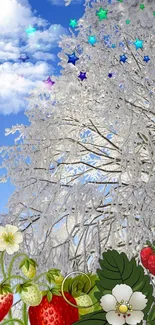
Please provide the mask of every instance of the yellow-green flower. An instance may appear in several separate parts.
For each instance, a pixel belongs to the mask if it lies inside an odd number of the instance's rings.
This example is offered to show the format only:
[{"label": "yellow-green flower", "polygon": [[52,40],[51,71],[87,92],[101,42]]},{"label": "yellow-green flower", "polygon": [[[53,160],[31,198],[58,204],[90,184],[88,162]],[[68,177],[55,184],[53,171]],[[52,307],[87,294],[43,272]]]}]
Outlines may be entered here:
[{"label": "yellow-green flower", "polygon": [[19,250],[19,244],[23,241],[23,237],[21,232],[17,230],[19,229],[15,226],[7,224],[5,227],[0,226],[0,251],[6,251],[10,255],[11,255]]}]

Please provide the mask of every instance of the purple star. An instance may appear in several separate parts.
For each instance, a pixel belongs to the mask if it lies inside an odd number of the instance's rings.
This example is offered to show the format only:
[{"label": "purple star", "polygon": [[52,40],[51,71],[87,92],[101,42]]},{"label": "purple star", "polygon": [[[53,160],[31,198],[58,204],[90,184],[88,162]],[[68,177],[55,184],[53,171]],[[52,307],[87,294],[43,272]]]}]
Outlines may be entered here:
[{"label": "purple star", "polygon": [[23,61],[21,62],[24,62],[30,58],[27,56],[27,53],[24,54],[21,54],[19,58],[17,58]]},{"label": "purple star", "polygon": [[49,86],[51,86],[55,84],[55,82],[50,79],[52,78],[48,77],[47,80],[42,81]]},{"label": "purple star", "polygon": [[85,79],[87,79],[86,74],[86,72],[80,72],[80,75],[78,76],[81,80],[82,81]]},{"label": "purple star", "polygon": [[78,57],[77,58],[74,51],[71,55],[69,55],[67,54],[69,59],[68,62],[69,63],[73,63],[71,64],[75,65],[75,62],[80,59]]}]

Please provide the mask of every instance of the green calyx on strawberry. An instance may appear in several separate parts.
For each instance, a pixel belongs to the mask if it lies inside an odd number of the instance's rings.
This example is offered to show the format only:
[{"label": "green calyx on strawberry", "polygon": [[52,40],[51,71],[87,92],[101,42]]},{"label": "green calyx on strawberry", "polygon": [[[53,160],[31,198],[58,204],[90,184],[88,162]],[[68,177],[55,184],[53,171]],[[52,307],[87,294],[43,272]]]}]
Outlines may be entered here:
[{"label": "green calyx on strawberry", "polygon": [[147,247],[145,247],[141,250],[140,254],[141,260],[142,265],[147,269],[149,270],[152,275],[155,275],[155,240],[152,245],[148,240],[146,243]]},{"label": "green calyx on strawberry", "polygon": [[21,300],[26,304],[30,306],[35,306],[39,305],[42,299],[42,293],[37,285],[27,281],[28,282],[26,282],[22,284],[17,285],[16,292],[17,293],[21,294],[20,295]]},{"label": "green calyx on strawberry", "polygon": [[10,310],[12,306],[13,302],[13,295],[9,284],[5,284],[1,283],[0,286],[0,323],[3,320]]},{"label": "green calyx on strawberry", "polygon": [[36,262],[33,259],[29,258],[25,258],[20,264],[19,268],[21,269],[23,274],[24,274],[24,276],[30,279],[33,279],[35,277],[36,273],[36,267],[38,266]]},{"label": "green calyx on strawberry", "polygon": [[[68,303],[65,300],[61,294],[56,288],[57,287],[54,287],[46,291],[43,292],[43,297],[41,302],[38,306],[34,307],[29,307],[28,313],[29,315],[30,324],[33,325],[64,325],[71,325],[75,322],[79,320],[79,317],[78,308],[73,307]],[[69,302],[75,305],[76,307],[76,302],[72,295],[71,295],[67,292],[65,292],[65,296]]]},{"label": "green calyx on strawberry", "polygon": [[48,270],[46,277],[47,281],[51,284],[52,283],[56,284],[61,285],[61,282],[62,284],[64,278],[60,272],[60,270],[58,269],[52,269]]}]

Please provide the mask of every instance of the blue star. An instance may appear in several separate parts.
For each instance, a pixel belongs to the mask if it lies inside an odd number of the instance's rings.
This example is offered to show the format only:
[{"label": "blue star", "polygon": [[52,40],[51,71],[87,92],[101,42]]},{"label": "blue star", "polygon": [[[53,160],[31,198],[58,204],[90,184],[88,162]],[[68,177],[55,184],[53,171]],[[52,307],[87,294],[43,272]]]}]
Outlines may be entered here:
[{"label": "blue star", "polygon": [[89,36],[88,40],[89,44],[94,45],[97,41],[95,36]]},{"label": "blue star", "polygon": [[116,48],[116,45],[114,44],[113,43],[111,47],[113,48]]},{"label": "blue star", "polygon": [[75,65],[75,62],[80,59],[78,57],[77,58],[74,51],[71,55],[69,55],[67,54],[69,59],[68,62],[69,63],[73,63],[71,64]]},{"label": "blue star", "polygon": [[110,78],[112,78],[112,73],[109,73],[108,76]]},{"label": "blue star", "polygon": [[144,56],[144,57],[143,61],[148,62],[150,60],[149,56]]},{"label": "blue star", "polygon": [[124,54],[120,56],[120,62],[124,62],[125,63],[127,59],[126,55]]},{"label": "blue star", "polygon": [[137,39],[136,40],[134,43],[135,47],[136,45],[136,50],[140,48],[142,49],[143,47],[143,43],[144,41]]},{"label": "blue star", "polygon": [[81,80],[82,81],[85,79],[87,79],[86,74],[86,72],[80,72],[80,75],[78,76]]}]

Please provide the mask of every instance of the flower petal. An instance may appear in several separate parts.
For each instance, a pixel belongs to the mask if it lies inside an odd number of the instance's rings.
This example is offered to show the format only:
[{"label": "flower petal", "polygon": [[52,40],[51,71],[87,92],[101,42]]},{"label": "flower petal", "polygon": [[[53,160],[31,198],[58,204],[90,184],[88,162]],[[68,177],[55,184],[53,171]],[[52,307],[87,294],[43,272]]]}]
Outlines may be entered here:
[{"label": "flower petal", "polygon": [[100,302],[100,304],[104,311],[105,310],[106,312],[111,310],[115,310],[115,306],[117,302],[114,296],[110,294],[105,294],[107,295],[102,296]]},{"label": "flower petal", "polygon": [[6,246],[3,241],[0,241],[0,251],[4,251],[6,248]]},{"label": "flower petal", "polygon": [[22,242],[23,240],[23,236],[21,232],[17,232],[14,234],[15,240],[15,242],[18,244]]},{"label": "flower petal", "polygon": [[7,224],[5,227],[5,228],[7,232],[12,232],[10,233],[15,234],[18,230],[19,229],[15,226]]},{"label": "flower petal", "polygon": [[8,244],[7,246],[6,244],[6,252],[10,255],[14,254],[13,253],[18,251],[19,249],[19,245],[18,244],[12,245]]},{"label": "flower petal", "polygon": [[119,284],[121,285],[117,285],[113,288],[112,293],[114,297],[115,295],[115,297],[119,303],[122,300],[126,301],[130,301],[129,300],[133,292],[131,288],[132,287],[127,286],[129,285],[123,284]]},{"label": "flower petal", "polygon": [[132,306],[133,306],[133,310],[142,310],[146,307],[148,299],[145,298],[147,297],[140,292],[134,292],[131,297],[129,301]]},{"label": "flower petal", "polygon": [[144,314],[142,311],[134,311],[130,314],[132,315],[128,317],[126,317],[126,323],[130,325],[133,325],[138,324],[143,320]]},{"label": "flower petal", "polygon": [[5,233],[6,233],[6,229],[4,227],[0,226],[0,238],[4,232]]},{"label": "flower petal", "polygon": [[122,314],[121,313],[119,317],[117,313],[114,312],[116,311],[110,311],[106,314],[106,318],[109,324],[116,325],[121,325],[125,324],[125,319],[124,319]]}]

